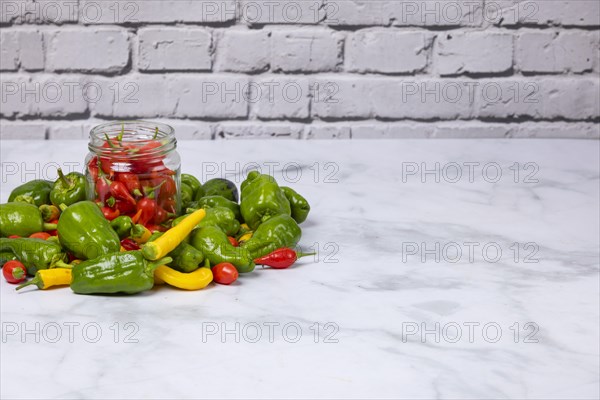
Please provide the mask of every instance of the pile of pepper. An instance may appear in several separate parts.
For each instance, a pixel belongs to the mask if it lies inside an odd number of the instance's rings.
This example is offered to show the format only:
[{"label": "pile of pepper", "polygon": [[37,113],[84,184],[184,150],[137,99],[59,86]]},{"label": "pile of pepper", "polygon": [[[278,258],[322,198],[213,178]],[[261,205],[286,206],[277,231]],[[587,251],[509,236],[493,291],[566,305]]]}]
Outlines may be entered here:
[{"label": "pile of pepper", "polygon": [[[184,290],[199,290],[213,282],[229,285],[238,279],[239,274],[252,272],[257,264],[279,269],[288,267],[305,254],[294,251],[301,237],[300,223],[305,221],[311,209],[306,199],[289,187],[280,186],[272,176],[251,171],[241,186],[241,197],[235,184],[225,179],[212,179],[203,184],[191,174],[181,174],[182,212],[177,216],[174,201],[176,190],[172,174],[154,162],[150,181],[143,183],[126,174],[113,172],[110,163],[131,150],[116,140],[106,142],[115,153],[108,161],[96,157],[88,166],[92,171],[95,201],[86,201],[87,179],[76,171],[66,175],[59,169],[56,182],[40,180],[30,181],[12,191],[8,203],[0,205],[0,261],[6,281],[13,283],[23,283],[28,275],[35,277],[17,288],[34,285],[41,289],[68,284],[76,294],[118,293],[132,294],[151,289],[156,284],[167,284]],[[161,218],[157,218],[156,208],[163,209]]]}]

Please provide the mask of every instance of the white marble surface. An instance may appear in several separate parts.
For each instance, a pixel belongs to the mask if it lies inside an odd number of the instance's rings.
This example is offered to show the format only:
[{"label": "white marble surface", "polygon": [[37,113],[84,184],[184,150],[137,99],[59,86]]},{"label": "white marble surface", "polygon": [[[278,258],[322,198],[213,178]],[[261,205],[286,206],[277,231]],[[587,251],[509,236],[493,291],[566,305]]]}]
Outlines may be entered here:
[{"label": "white marble surface", "polygon": [[[4,280],[1,284],[1,398],[444,398],[599,398],[599,144],[595,141],[528,140],[512,141],[406,141],[304,141],[180,142],[184,171],[196,174],[252,162],[279,162],[276,176],[281,180],[281,167],[294,161],[305,167],[300,182],[291,184],[309,199],[313,208],[301,243],[306,247],[318,242],[320,261],[305,260],[290,270],[257,270],[230,287],[212,285],[200,292],[183,292],[164,287],[133,297],[77,296],[68,289],[17,293]],[[11,189],[20,182],[22,170],[44,172],[46,164],[62,160],[81,162],[87,149],[84,142],[6,142],[1,142],[2,172],[1,200],[5,201]],[[426,165],[474,162],[474,181],[469,183],[468,168],[463,166],[464,179],[455,184],[428,174],[423,184],[420,174],[402,179],[403,161]],[[435,254],[411,255],[416,247],[434,249],[436,244],[458,243],[464,252],[459,262],[450,262],[455,255],[451,250],[436,263]],[[482,165],[495,162],[503,168],[502,178],[494,184],[482,179]],[[239,344],[234,334],[202,336],[213,327],[240,332]],[[523,248],[526,243],[537,244],[536,263],[524,262],[535,247]],[[410,334],[412,328],[435,330],[441,336]],[[522,171],[516,184],[511,166],[517,161]],[[523,181],[537,166],[536,183]],[[287,343],[295,338],[295,325],[303,330],[298,343]],[[317,322],[322,327],[316,342],[311,328]],[[470,260],[467,242],[479,242]],[[496,248],[503,250],[501,260],[491,263]],[[128,343],[124,335],[135,328],[134,343]],[[513,243],[520,243],[521,250],[515,263]],[[252,344],[258,323],[263,336]],[[333,344],[325,339],[338,326]],[[332,170],[338,182],[324,182]],[[462,327],[462,338],[455,340],[456,326]],[[482,246],[488,244],[487,261],[482,255]],[[493,180],[493,164],[485,178]],[[102,337],[93,344],[98,326]],[[494,344],[497,327],[503,334]],[[274,324],[271,343],[268,323]],[[115,323],[120,333],[115,344]],[[289,324],[286,336],[282,331],[283,324]],[[456,173],[447,168],[448,179]],[[474,332],[470,341],[469,322]],[[58,330],[62,336],[54,343]]]}]

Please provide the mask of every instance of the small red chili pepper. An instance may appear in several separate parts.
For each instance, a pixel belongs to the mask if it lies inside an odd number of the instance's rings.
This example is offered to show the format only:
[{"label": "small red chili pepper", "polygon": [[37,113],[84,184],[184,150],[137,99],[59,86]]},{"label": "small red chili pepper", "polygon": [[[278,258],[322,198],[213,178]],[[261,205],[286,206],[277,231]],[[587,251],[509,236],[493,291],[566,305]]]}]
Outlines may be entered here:
[{"label": "small red chili pepper", "polygon": [[137,202],[137,210],[142,212],[139,218],[138,223],[146,226],[154,218],[156,211],[157,207],[157,203],[152,199],[148,198],[144,198]]},{"label": "small red chili pepper", "polygon": [[15,235],[11,235],[7,238],[12,239],[16,239],[21,238],[21,236]]},{"label": "small red chili pepper", "polygon": [[157,206],[156,209],[153,221],[153,223],[159,225],[161,224],[173,216],[173,215],[166,211],[166,210],[159,206]]},{"label": "small red chili pepper", "polygon": [[228,239],[231,244],[235,247],[239,247],[239,243],[236,239],[236,238],[229,236],[228,235]]},{"label": "small red chili pepper", "polygon": [[140,209],[130,218],[132,218],[132,222],[135,224],[137,224],[142,214],[142,210]]},{"label": "small red chili pepper", "polygon": [[115,204],[115,208],[119,210],[121,215],[133,215],[136,211],[136,204],[131,204],[130,202],[122,200],[116,200]]},{"label": "small red chili pepper", "polygon": [[317,253],[298,253],[292,249],[286,248],[280,248],[265,256],[256,259],[253,261],[257,264],[269,266],[276,269],[284,269],[289,267],[294,264],[297,259],[307,256],[315,255]]},{"label": "small red chili pepper", "polygon": [[111,186],[110,182],[105,176],[101,175],[96,181],[96,191],[98,198],[99,201],[103,203],[106,201],[110,194],[111,190],[110,188]]},{"label": "small red chili pepper", "polygon": [[121,173],[117,173],[116,178],[118,181],[123,183],[127,188],[130,193],[135,196],[142,197],[141,186],[138,176],[136,174],[123,172]]},{"label": "small red chili pepper", "polygon": [[2,269],[3,270],[3,274],[5,278],[8,283],[16,284],[22,282],[26,279],[26,269],[24,265],[19,261],[15,260],[12,260],[5,263]]},{"label": "small red chili pepper", "polygon": [[107,220],[111,221],[116,218],[120,215],[120,211],[117,209],[113,210],[112,208],[108,207],[102,207],[102,212],[104,216]]},{"label": "small red chili pepper", "polygon": [[52,236],[50,233],[46,232],[39,232],[32,234],[28,237],[30,238],[46,240]]},{"label": "small red chili pepper", "polygon": [[136,203],[135,199],[132,197],[127,188],[122,182],[114,181],[110,185],[110,193],[117,199],[123,200],[135,205]]},{"label": "small red chili pepper", "polygon": [[128,251],[138,250],[141,248],[140,247],[134,240],[130,238],[126,238],[126,239],[121,240],[121,245],[124,249]]},{"label": "small red chili pepper", "polygon": [[99,171],[98,164],[98,158],[97,156],[92,158],[88,164],[88,169],[93,181],[95,182],[97,180],[98,176],[98,169]]}]

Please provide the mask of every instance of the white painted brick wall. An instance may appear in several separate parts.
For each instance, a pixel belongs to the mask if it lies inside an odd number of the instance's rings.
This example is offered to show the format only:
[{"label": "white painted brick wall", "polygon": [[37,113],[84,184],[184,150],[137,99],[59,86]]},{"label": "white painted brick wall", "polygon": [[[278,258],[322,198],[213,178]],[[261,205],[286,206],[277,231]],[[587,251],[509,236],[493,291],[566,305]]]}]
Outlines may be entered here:
[{"label": "white painted brick wall", "polygon": [[179,138],[204,140],[250,138],[325,139],[430,138],[480,137],[484,138],[567,137],[600,139],[600,0],[458,0],[295,0],[124,0],[106,1],[84,0],[0,0],[0,138],[5,139],[85,139],[91,126],[108,120],[142,118],[164,121],[174,126]]}]

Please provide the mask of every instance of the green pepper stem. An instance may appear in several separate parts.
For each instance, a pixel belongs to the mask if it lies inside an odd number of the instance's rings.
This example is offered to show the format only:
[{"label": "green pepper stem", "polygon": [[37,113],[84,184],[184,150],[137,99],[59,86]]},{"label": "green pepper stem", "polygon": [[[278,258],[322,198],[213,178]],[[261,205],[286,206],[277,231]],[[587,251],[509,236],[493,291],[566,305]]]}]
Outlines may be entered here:
[{"label": "green pepper stem", "polygon": [[142,192],[138,189],[137,188],[132,191],[134,192],[132,192],[134,196],[139,197],[143,197],[143,196]]},{"label": "green pepper stem", "polygon": [[313,256],[317,254],[316,252],[310,253],[308,253],[296,252],[297,259],[301,259],[300,258],[309,256]]},{"label": "green pepper stem", "polygon": [[57,224],[47,223],[43,223],[43,230],[46,231],[56,230],[57,228]]},{"label": "green pepper stem", "polygon": [[58,168],[57,172],[60,180],[68,187],[74,186],[73,185],[74,182],[69,181],[64,174],[61,168]]},{"label": "green pepper stem", "polygon": [[52,268],[61,268],[72,269],[73,267],[73,265],[72,264],[68,264],[60,260],[59,260],[52,265]]},{"label": "green pepper stem", "polygon": [[41,279],[36,275],[34,278],[27,282],[22,284],[15,289],[15,290],[19,290],[23,288],[32,285],[36,285],[39,289],[41,284],[43,283]]},{"label": "green pepper stem", "polygon": [[69,207],[66,204],[62,203],[59,206],[60,210],[63,212]]},{"label": "green pepper stem", "polygon": [[160,266],[162,265],[166,265],[172,262],[174,260],[170,257],[165,257],[161,259],[156,261],[150,262],[148,263],[148,267],[152,272]]},{"label": "green pepper stem", "polygon": [[107,142],[112,149],[115,149],[116,147],[112,142],[107,133],[105,133],[105,138]]}]

